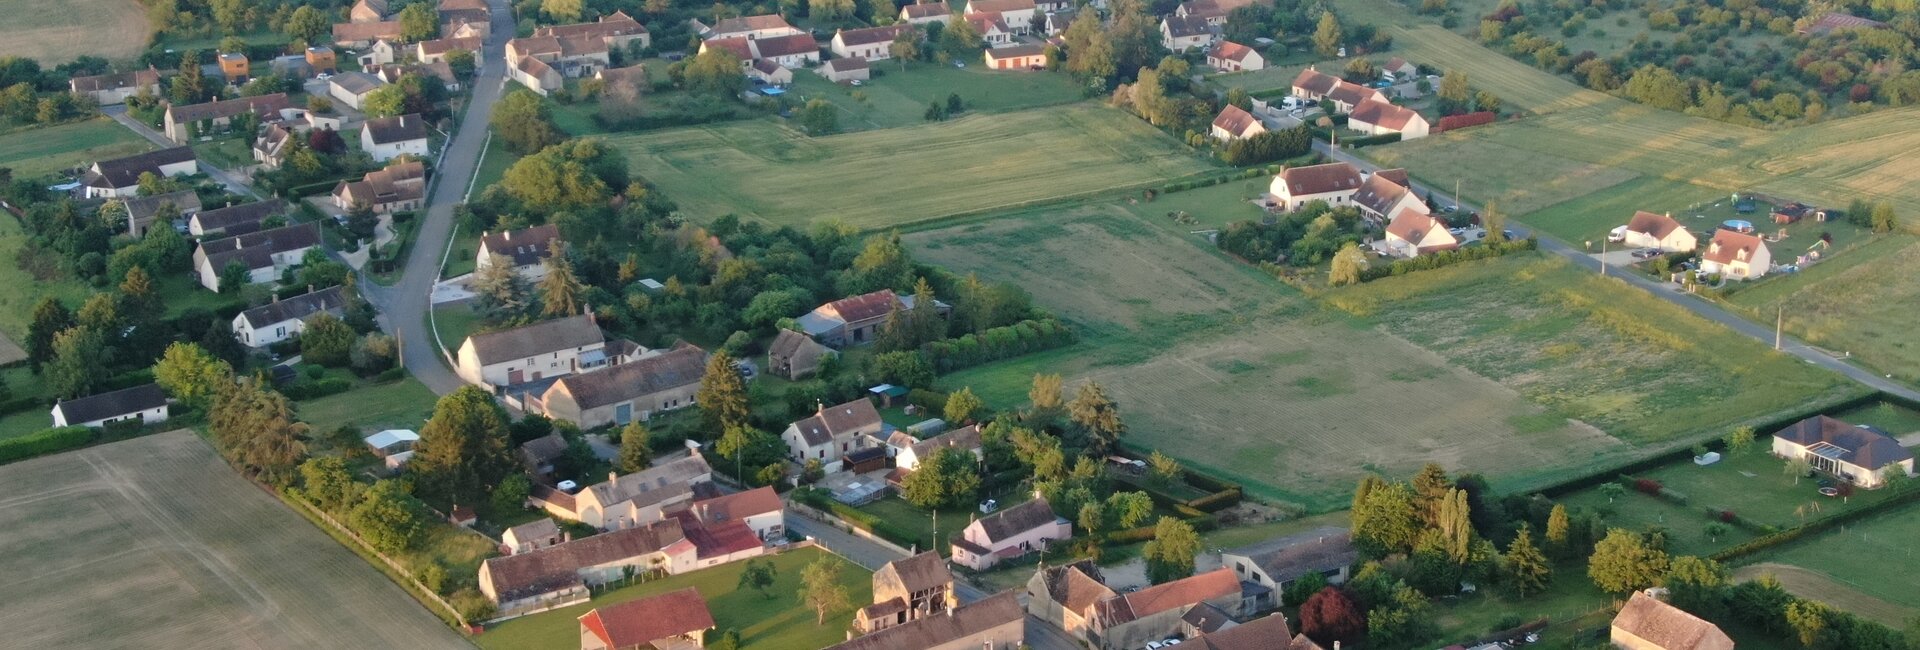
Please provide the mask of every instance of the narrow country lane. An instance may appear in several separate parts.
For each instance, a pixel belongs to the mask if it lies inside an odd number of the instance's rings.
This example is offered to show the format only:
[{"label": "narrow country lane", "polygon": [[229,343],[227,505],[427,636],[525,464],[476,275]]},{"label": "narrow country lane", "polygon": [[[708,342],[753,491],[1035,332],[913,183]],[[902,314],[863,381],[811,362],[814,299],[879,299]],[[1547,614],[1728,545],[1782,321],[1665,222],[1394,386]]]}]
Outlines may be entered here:
[{"label": "narrow country lane", "polygon": [[[102,107],[101,112],[151,142],[163,148],[180,146],[161,133],[135,119],[128,114],[124,105]],[[211,179],[222,184],[232,193],[247,196],[257,200],[262,198],[252,187],[239,181],[226,170],[213,166],[202,159],[199,163],[201,171]]]}]

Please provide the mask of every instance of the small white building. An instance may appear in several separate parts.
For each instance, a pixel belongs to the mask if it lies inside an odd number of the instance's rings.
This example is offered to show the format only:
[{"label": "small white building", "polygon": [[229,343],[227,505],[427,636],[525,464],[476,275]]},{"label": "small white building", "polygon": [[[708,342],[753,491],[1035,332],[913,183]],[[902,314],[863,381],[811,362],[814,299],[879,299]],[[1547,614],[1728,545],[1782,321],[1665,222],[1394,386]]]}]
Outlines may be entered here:
[{"label": "small white building", "polygon": [[362,124],[359,137],[361,149],[369,154],[376,163],[383,163],[403,155],[408,155],[424,159],[428,151],[428,137],[426,120],[418,114],[369,119]]},{"label": "small white building", "polygon": [[1723,229],[1715,231],[1714,236],[1702,257],[1700,272],[1710,275],[1719,275],[1724,278],[1742,280],[1760,278],[1770,271],[1771,263],[1770,251],[1762,239],[1754,235]]},{"label": "small white building", "polygon": [[194,266],[202,286],[212,291],[219,291],[222,272],[230,265],[238,265],[246,269],[248,284],[278,282],[284,271],[303,265],[306,252],[321,245],[321,238],[316,223],[304,223],[254,232],[201,243],[194,255]]},{"label": "small white building", "polygon": [[363,441],[375,455],[381,457],[389,470],[401,469],[413,455],[413,449],[419,439],[418,433],[411,430],[399,429],[388,429],[365,437]]},{"label": "small white building", "polygon": [[1230,41],[1220,40],[1211,47],[1207,55],[1208,65],[1222,72],[1231,72],[1252,71],[1264,69],[1265,61],[1262,55],[1251,47]]},{"label": "small white building", "polygon": [[518,274],[534,283],[545,277],[547,271],[546,260],[552,253],[552,243],[559,240],[557,225],[543,224],[516,231],[510,230],[494,232],[483,232],[476,255],[475,273],[482,273],[494,264],[503,262],[512,266]]},{"label": "small white building", "polygon": [[300,336],[307,321],[322,314],[330,314],[338,318],[344,314],[345,297],[341,287],[336,286],[282,299],[277,297],[268,304],[246,310],[235,316],[231,326],[235,336],[242,344],[252,348],[261,348]]},{"label": "small white building", "polygon": [[144,424],[154,424],[168,419],[169,409],[167,397],[158,385],[150,384],[92,395],[72,400],[58,401],[51,411],[53,427],[78,426],[100,428],[112,423],[136,420]]},{"label": "small white building", "polygon": [[1351,110],[1347,128],[1373,135],[1398,133],[1403,141],[1425,137],[1430,134],[1430,123],[1416,111],[1376,99],[1367,99]]},{"label": "small white building", "polygon": [[1435,252],[1458,249],[1460,242],[1446,227],[1444,223],[1430,216],[1423,205],[1417,209],[1402,210],[1385,228],[1385,236],[1380,246],[1383,253],[1393,257],[1410,258]]},{"label": "small white building", "polygon": [[969,425],[922,440],[916,439],[908,433],[896,430],[887,439],[890,454],[894,457],[896,467],[906,472],[912,472],[940,449],[954,449],[973,454],[978,462],[984,461],[984,451],[978,425]]},{"label": "small white building", "polygon": [[337,101],[356,110],[363,110],[364,100],[367,95],[386,84],[380,78],[368,73],[356,71],[349,71],[336,74],[328,80],[328,95]]},{"label": "small white building", "polygon": [[1225,106],[1213,122],[1210,131],[1210,137],[1223,142],[1248,138],[1267,132],[1261,121],[1249,112],[1236,106],[1230,104]]},{"label": "small white building", "polygon": [[866,59],[858,57],[830,59],[815,70],[828,80],[837,83],[856,81],[864,81],[870,78],[870,66]]},{"label": "small white building", "polygon": [[945,0],[938,2],[923,2],[903,6],[898,17],[899,21],[919,25],[924,25],[928,23],[937,22],[945,24],[951,24],[953,11]]},{"label": "small white building", "polygon": [[1621,230],[1621,240],[1627,247],[1646,248],[1655,248],[1665,252],[1680,252],[1691,251],[1697,248],[1697,239],[1686,227],[1669,216],[1642,211],[1637,211],[1631,220]]},{"label": "small white building", "polygon": [[891,46],[898,36],[904,33],[917,35],[917,29],[912,24],[899,24],[887,26],[837,30],[829,45],[831,51],[839,58],[858,57],[873,61],[891,58]]},{"label": "small white building", "polygon": [[538,520],[507,529],[502,535],[502,547],[505,553],[509,555],[538,550],[559,544],[567,539],[552,518],[543,517]]},{"label": "small white building", "polygon": [[1002,20],[1013,33],[1027,34],[1039,12],[1034,0],[971,0],[965,5],[964,16],[970,19],[979,16],[994,16]]},{"label": "small white building", "polygon": [[1270,185],[1268,200],[1269,209],[1284,212],[1296,210],[1312,201],[1324,201],[1332,206],[1337,207],[1347,204],[1362,185],[1362,178],[1357,168],[1348,163],[1337,162],[1324,164],[1286,168],[1276,175]]},{"label": "small white building", "polygon": [[516,328],[471,335],[463,342],[456,355],[456,374],[469,383],[491,389],[575,373],[605,355],[606,339],[591,313],[544,321]]}]

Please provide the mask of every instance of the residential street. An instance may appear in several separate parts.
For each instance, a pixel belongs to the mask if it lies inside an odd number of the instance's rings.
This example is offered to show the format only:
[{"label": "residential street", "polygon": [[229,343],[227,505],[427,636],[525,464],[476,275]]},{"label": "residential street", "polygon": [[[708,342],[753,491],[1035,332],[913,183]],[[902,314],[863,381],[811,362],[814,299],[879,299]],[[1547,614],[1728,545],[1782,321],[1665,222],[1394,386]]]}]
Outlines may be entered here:
[{"label": "residential street", "polygon": [[[1679,291],[1671,284],[1657,282],[1635,272],[1616,272],[1609,270],[1610,275],[1684,308],[1699,316],[1723,325],[1772,347],[1775,334],[1772,328],[1742,318],[1705,299]],[[1790,336],[1782,336],[1781,351],[1804,359],[1808,362],[1839,373],[1877,390],[1914,400],[1920,400],[1920,390],[1916,390],[1831,356]],[[1519,224],[1509,221],[1507,227],[1520,239],[1532,234],[1538,236],[1541,249],[1564,256],[1580,267],[1599,272],[1600,262],[1584,251],[1543,233],[1533,233]],[[1347,151],[1332,149],[1326,142],[1314,141],[1315,150],[1335,161],[1347,162],[1365,171],[1376,171],[1380,167]],[[1481,210],[1478,206],[1456,201],[1448,193],[1414,182],[1412,189],[1431,196],[1439,203],[1457,203],[1462,210]]]},{"label": "residential street", "polygon": [[[165,135],[138,121],[128,114],[124,105],[101,107],[101,112],[153,143],[163,148],[181,146],[168,139]],[[201,170],[214,180],[227,187],[230,192],[251,197],[257,200],[263,198],[250,186],[240,182],[225,170],[213,166],[202,159],[199,164]]]}]

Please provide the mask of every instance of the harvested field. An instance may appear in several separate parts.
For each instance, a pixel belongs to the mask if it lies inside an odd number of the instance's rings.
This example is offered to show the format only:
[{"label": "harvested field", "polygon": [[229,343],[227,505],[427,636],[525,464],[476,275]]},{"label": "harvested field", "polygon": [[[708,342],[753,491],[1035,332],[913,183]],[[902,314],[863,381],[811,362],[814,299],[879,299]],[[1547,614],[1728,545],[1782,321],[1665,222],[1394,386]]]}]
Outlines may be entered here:
[{"label": "harvested field", "polygon": [[634,173],[662,186],[688,213],[705,220],[731,213],[780,225],[802,225],[831,217],[860,228],[879,229],[952,215],[1154,182],[1215,168],[1180,143],[1127,113],[1091,103],[990,116],[972,115],[948,122],[811,138],[771,122],[757,121],[618,136],[608,140],[628,155]]},{"label": "harvested field", "polygon": [[7,629],[9,646],[28,647],[146,648],[339,648],[344,647],[471,648],[466,642],[375,569],[228,468],[204,442],[188,431],[175,431],[0,467],[0,485],[10,497],[0,501],[0,575],[8,576],[9,597],[0,606],[0,624]]},{"label": "harvested field", "polygon": [[7,17],[0,31],[0,56],[19,56],[35,58],[47,69],[86,54],[114,60],[131,59],[147,46],[151,30],[142,5],[121,0],[0,0],[0,14]]},{"label": "harvested field", "polygon": [[1511,107],[1535,113],[1547,113],[1620,101],[1602,93],[1585,89],[1563,78],[1514,60],[1460,35],[1434,25],[1387,28],[1394,36],[1393,55],[1443,70],[1458,70],[1466,72],[1473,86],[1498,94]]}]

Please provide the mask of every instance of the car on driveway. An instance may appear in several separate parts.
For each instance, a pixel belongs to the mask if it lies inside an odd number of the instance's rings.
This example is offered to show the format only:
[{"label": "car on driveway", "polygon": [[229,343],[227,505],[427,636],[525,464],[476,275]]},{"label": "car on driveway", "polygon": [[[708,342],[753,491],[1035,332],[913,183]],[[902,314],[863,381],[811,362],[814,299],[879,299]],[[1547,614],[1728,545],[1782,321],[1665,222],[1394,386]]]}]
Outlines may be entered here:
[{"label": "car on driveway", "polygon": [[1643,260],[1658,257],[1661,253],[1660,249],[1647,248],[1633,251],[1632,255],[1634,258]]}]

